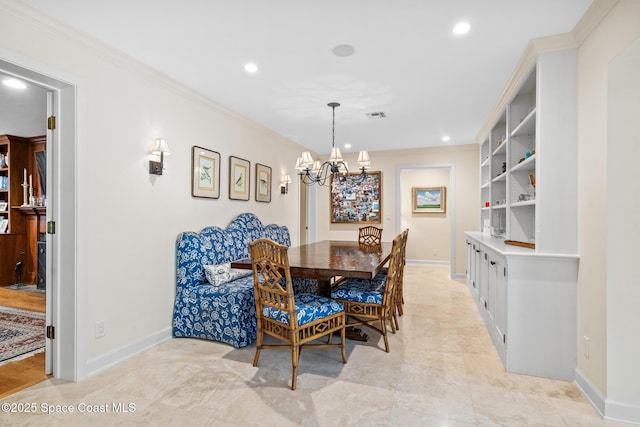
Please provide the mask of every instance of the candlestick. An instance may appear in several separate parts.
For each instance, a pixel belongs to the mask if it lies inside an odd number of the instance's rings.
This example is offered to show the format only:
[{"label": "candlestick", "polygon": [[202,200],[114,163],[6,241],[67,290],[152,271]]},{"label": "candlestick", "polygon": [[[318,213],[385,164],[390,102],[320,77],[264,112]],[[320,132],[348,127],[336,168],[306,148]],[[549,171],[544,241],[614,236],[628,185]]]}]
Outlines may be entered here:
[{"label": "candlestick", "polygon": [[27,180],[27,171],[25,167],[24,170],[24,174],[23,183],[26,184]]},{"label": "candlestick", "polygon": [[28,189],[28,185],[26,182],[22,182],[24,183],[20,185],[23,187],[23,205],[21,206],[29,206]]},{"label": "candlestick", "polygon": [[32,183],[32,176],[30,173],[29,178],[29,184],[30,188],[33,188]]}]

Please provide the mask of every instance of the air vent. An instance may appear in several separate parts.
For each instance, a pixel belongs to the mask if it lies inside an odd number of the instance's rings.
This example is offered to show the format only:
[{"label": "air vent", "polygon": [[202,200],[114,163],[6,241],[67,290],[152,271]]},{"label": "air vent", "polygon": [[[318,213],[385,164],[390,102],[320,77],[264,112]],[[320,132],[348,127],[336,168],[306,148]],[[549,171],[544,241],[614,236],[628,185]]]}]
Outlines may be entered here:
[{"label": "air vent", "polygon": [[372,113],[368,113],[365,115],[369,118],[374,119],[381,119],[386,117],[386,114],[383,112],[373,112]]}]

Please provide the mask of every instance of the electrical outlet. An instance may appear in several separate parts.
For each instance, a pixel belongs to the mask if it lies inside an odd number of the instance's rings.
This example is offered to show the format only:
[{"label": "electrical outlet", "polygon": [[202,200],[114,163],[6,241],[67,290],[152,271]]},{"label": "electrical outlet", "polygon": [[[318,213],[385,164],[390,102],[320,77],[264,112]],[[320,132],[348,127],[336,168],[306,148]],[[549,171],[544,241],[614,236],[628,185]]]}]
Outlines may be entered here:
[{"label": "electrical outlet", "polygon": [[584,357],[588,359],[590,358],[590,338],[585,335],[584,337],[583,335],[584,347]]},{"label": "electrical outlet", "polygon": [[106,321],[102,320],[101,321],[97,321],[95,324],[95,338],[100,338],[105,336],[106,334],[106,327],[105,322]]}]

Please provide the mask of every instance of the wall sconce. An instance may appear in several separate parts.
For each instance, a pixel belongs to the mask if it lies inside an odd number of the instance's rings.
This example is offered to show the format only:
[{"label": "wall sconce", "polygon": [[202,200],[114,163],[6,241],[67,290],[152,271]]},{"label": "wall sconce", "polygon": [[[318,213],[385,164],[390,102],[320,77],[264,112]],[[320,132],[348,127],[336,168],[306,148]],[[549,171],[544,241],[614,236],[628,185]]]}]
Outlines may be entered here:
[{"label": "wall sconce", "polygon": [[149,173],[152,175],[163,175],[164,164],[163,166],[164,155],[168,155],[170,154],[167,142],[163,139],[159,138],[155,140],[155,141],[153,146],[151,150],[151,154],[160,155],[160,162],[154,161],[149,160]]},{"label": "wall sconce", "polygon": [[287,194],[288,192],[288,186],[290,182],[291,184],[291,179],[289,175],[287,174],[286,174],[281,177],[281,194]]}]

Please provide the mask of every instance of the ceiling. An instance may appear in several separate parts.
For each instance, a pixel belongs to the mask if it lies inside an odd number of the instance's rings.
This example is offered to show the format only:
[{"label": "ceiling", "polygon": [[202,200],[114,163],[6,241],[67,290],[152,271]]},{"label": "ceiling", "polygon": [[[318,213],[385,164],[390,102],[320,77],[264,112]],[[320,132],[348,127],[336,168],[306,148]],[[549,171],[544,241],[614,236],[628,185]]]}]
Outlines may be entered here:
[{"label": "ceiling", "polygon": [[[572,31],[593,0],[321,0],[195,0],[184,2],[164,0],[116,0],[101,2],[88,2],[84,0],[22,0],[48,15],[130,56],[224,106],[318,153],[327,154],[331,146],[331,109],[326,104],[334,101],[343,104],[336,109],[335,142],[343,151],[380,150],[472,143],[530,39]],[[347,57],[335,56],[331,49],[342,44],[354,46],[354,54]],[[454,36],[451,28],[463,19],[472,26],[465,36]],[[244,64],[254,62],[260,68],[254,75],[244,71]],[[366,114],[383,112],[386,118],[369,118]],[[448,143],[441,140],[446,134],[451,138]],[[351,149],[342,148],[345,143],[351,143]]]}]

